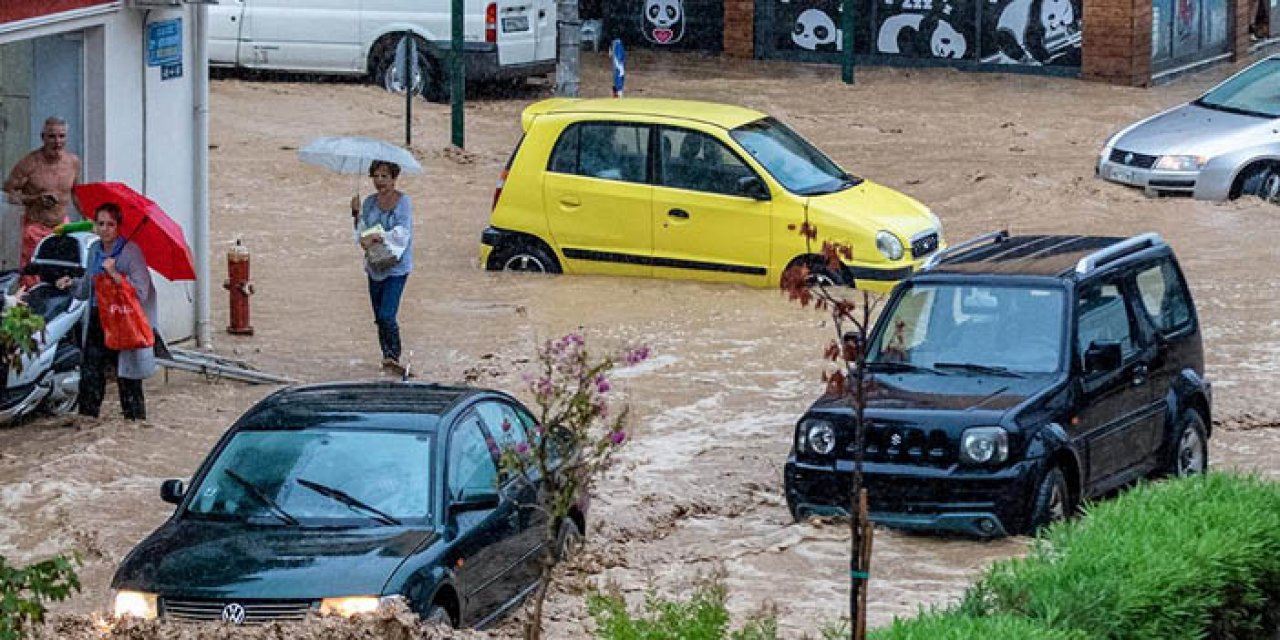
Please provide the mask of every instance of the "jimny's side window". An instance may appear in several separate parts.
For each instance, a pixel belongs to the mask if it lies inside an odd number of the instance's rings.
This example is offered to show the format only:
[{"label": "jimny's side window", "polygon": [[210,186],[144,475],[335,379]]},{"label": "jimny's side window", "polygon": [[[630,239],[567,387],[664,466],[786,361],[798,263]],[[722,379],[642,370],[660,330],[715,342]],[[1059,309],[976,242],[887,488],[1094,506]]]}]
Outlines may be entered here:
[{"label": "jimny's side window", "polygon": [[638,183],[648,183],[648,164],[649,130],[647,126],[616,123],[581,123],[570,126],[562,133],[552,153],[548,166],[548,171],[602,179]]},{"label": "jimny's side window", "polygon": [[1182,280],[1172,261],[1165,259],[1139,271],[1136,277],[1136,282],[1144,310],[1155,327],[1163,334],[1168,335],[1188,326],[1191,321],[1190,307]]}]

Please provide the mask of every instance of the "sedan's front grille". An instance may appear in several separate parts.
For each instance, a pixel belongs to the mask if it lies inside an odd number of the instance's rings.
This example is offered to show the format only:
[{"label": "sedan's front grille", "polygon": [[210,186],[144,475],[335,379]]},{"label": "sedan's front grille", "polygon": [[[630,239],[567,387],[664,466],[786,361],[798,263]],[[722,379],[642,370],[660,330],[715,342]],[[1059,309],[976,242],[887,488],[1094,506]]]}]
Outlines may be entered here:
[{"label": "sedan's front grille", "polygon": [[1119,149],[1113,149],[1110,155],[1110,161],[1128,166],[1145,169],[1149,169],[1158,161],[1158,156],[1148,155],[1131,152]]},{"label": "sedan's front grille", "polygon": [[177,621],[204,622],[208,621],[237,623],[234,619],[242,609],[244,618],[237,624],[263,624],[276,621],[301,621],[316,606],[316,602],[311,600],[229,600],[183,599],[163,598],[162,603],[163,614],[167,619]]},{"label": "sedan's front grille", "polygon": [[928,255],[937,249],[939,242],[938,234],[935,231],[927,234],[913,238],[911,242],[912,258],[919,258]]}]

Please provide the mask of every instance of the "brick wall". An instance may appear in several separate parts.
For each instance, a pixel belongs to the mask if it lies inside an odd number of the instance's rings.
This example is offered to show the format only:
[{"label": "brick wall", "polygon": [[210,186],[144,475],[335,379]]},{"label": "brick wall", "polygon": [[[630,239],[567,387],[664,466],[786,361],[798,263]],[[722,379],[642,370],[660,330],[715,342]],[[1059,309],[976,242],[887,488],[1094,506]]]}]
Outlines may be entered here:
[{"label": "brick wall", "polygon": [[724,21],[723,54],[731,57],[750,58],[754,57],[754,0],[724,0]]},{"label": "brick wall", "polygon": [[1082,78],[1130,86],[1145,86],[1150,82],[1151,64],[1152,0],[1083,0],[1082,65],[1081,72]]}]

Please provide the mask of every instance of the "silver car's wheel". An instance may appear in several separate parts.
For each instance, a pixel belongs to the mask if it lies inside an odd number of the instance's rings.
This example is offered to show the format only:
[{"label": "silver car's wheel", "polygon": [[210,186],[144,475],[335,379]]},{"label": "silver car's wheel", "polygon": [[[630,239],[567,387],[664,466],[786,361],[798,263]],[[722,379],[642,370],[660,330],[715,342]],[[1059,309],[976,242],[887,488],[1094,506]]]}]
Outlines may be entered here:
[{"label": "silver car's wheel", "polygon": [[1270,202],[1277,202],[1280,198],[1280,174],[1273,172],[1269,172],[1262,184],[1260,197]]},{"label": "silver car's wheel", "polygon": [[1280,202],[1280,174],[1272,166],[1259,166],[1248,170],[1241,182],[1240,195],[1255,196],[1271,202]]}]

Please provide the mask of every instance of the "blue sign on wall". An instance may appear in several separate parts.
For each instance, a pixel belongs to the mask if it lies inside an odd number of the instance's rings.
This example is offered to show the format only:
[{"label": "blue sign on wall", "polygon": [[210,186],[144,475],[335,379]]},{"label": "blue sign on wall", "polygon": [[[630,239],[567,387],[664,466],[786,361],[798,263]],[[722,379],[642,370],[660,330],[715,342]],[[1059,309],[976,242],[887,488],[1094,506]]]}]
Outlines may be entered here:
[{"label": "blue sign on wall", "polygon": [[161,67],[162,79],[181,77],[182,73],[183,47],[183,34],[181,18],[176,18],[171,20],[152,22],[147,25],[147,65],[153,67],[157,66]]}]

